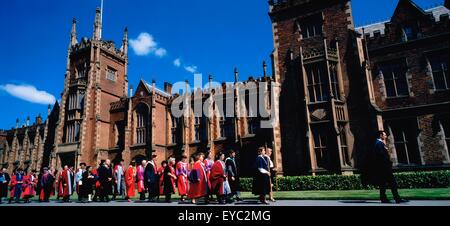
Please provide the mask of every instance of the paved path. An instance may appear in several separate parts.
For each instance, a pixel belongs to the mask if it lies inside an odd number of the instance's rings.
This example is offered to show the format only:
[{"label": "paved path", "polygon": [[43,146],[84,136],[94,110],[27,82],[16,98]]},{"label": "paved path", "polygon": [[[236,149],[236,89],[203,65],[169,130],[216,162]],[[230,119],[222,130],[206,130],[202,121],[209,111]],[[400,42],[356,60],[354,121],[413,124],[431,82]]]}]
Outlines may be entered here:
[{"label": "paved path", "polygon": [[[383,204],[378,201],[365,201],[357,200],[353,201],[323,200],[282,200],[275,203],[271,203],[267,207],[274,206],[450,206],[450,200],[434,201],[435,200],[423,201],[411,201],[407,203],[401,204]],[[78,206],[146,206],[195,206],[191,204],[180,204],[176,202],[170,203],[158,203],[136,202],[113,201],[108,203],[79,203],[75,202],[69,203],[52,202],[48,203],[40,203],[36,202],[25,204],[0,204],[0,208],[10,206]],[[243,202],[225,205],[230,207],[235,206],[256,206],[260,207],[265,205],[260,205],[253,201],[246,201],[248,202]],[[220,207],[224,205],[212,204],[207,206],[216,207]],[[205,206],[205,205],[200,204],[196,206]]]}]

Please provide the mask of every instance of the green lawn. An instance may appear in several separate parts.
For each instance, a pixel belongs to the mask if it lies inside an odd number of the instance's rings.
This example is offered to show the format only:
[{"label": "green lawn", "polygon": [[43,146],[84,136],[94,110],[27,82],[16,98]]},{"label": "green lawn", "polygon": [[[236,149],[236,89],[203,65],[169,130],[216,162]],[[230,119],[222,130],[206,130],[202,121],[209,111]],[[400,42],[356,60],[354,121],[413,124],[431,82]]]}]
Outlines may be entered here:
[{"label": "green lawn", "polygon": [[[379,190],[353,190],[351,191],[299,191],[277,192],[276,191],[274,195],[276,199],[285,200],[375,200],[379,199]],[[403,189],[399,190],[400,195],[404,198],[412,200],[450,200],[450,188],[445,188],[441,189]],[[246,192],[241,195],[245,198],[255,198],[251,193]],[[387,191],[388,197],[392,198],[390,191]]]},{"label": "green lawn", "polygon": [[[279,192],[275,192],[275,198],[279,200],[375,200],[379,199],[379,190],[352,190],[350,191],[295,191]],[[439,189],[401,189],[399,192],[402,197],[411,200],[450,200],[450,188],[441,188]],[[257,199],[257,197],[253,195],[249,192],[243,192],[241,196],[245,199]],[[77,199],[77,195],[75,194],[71,197],[72,201]],[[179,199],[179,195],[173,195],[173,200]],[[389,190],[388,195],[391,199],[392,197]],[[36,196],[33,200],[37,200]],[[54,196],[51,200],[55,200]],[[134,200],[138,199],[135,196]]]}]

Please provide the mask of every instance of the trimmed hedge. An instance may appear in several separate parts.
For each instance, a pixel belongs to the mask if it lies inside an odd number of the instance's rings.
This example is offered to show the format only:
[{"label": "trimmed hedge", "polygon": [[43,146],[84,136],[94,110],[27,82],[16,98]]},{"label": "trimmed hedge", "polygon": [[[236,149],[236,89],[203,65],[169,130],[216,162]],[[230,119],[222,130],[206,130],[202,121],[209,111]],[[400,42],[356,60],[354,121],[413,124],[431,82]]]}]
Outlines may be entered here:
[{"label": "trimmed hedge", "polygon": [[[276,178],[275,189],[277,191],[303,191],[326,190],[357,190],[372,189],[375,187],[364,187],[361,183],[360,175],[352,175],[348,176],[344,175],[320,175],[318,176],[312,176],[280,177]],[[399,188],[403,189],[426,188],[445,188],[450,187],[450,171],[433,171],[429,172],[416,172],[396,173],[395,175]],[[241,191],[252,191],[252,178],[241,178]]]}]

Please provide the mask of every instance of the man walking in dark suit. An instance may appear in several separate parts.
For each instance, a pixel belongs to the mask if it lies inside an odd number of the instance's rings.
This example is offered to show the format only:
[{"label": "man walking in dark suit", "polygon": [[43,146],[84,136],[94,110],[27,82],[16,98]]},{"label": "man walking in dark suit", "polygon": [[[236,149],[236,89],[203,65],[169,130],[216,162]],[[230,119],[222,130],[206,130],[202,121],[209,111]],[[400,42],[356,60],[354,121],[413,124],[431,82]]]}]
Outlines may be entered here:
[{"label": "man walking in dark suit", "polygon": [[386,145],[387,135],[384,131],[380,131],[379,136],[372,151],[367,154],[366,158],[365,169],[362,176],[363,184],[371,184],[379,187],[380,191],[380,199],[382,203],[391,203],[387,197],[386,193],[386,189],[390,188],[396,203],[403,203],[408,201],[401,198],[398,192],[397,183],[392,170],[392,162]]}]

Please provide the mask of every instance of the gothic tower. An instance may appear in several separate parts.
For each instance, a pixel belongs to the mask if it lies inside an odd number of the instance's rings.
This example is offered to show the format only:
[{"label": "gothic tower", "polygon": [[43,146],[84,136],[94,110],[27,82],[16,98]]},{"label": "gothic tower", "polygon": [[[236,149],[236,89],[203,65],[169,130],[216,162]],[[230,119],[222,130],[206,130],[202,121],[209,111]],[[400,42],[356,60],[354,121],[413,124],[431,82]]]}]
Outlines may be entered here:
[{"label": "gothic tower", "polygon": [[118,101],[123,97],[127,97],[128,82],[127,73],[128,55],[128,37],[126,29],[121,48],[116,48],[114,42],[102,39],[102,11],[97,7],[94,25],[94,30],[92,38],[83,38],[78,43],[75,18],[73,22],[68,51],[64,90],[62,94],[57,131],[55,138],[55,146],[51,156],[51,166],[77,165],[83,161],[91,165],[96,165],[98,160],[108,157],[109,139],[100,139],[109,136],[110,126],[110,116],[109,111],[111,103]]},{"label": "gothic tower", "polygon": [[357,102],[353,97],[357,97],[356,91],[350,90],[350,83],[356,83],[351,79],[359,77],[360,69],[353,59],[356,59],[356,35],[354,28],[350,0],[271,0],[270,5],[270,16],[272,21],[274,42],[273,65],[275,78],[281,85],[279,104],[281,143],[281,149],[285,174],[312,174],[342,172],[351,172],[354,167],[353,155],[354,143],[354,135],[351,118],[353,106]]}]

